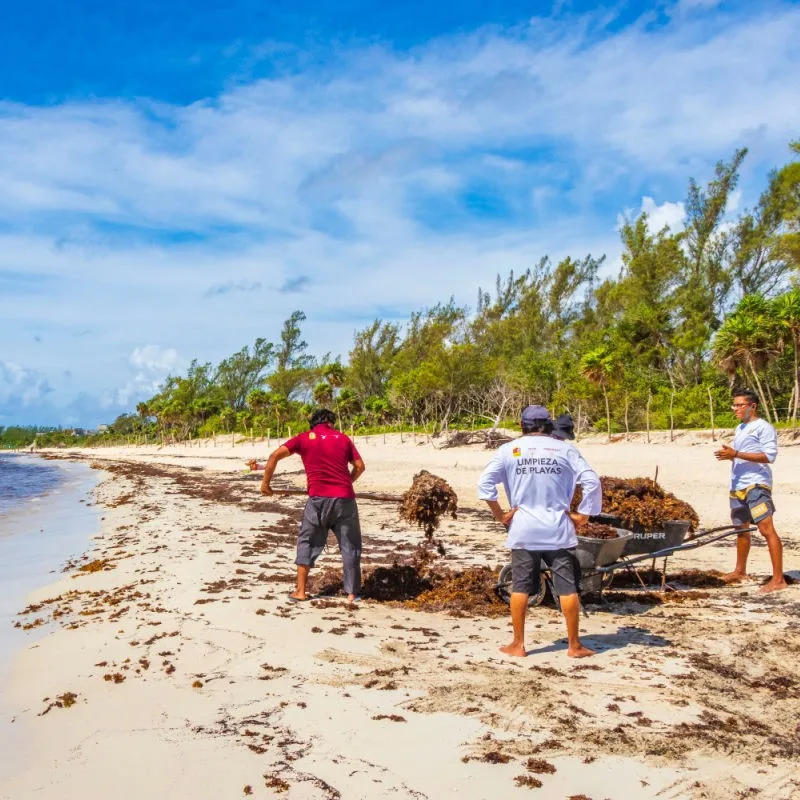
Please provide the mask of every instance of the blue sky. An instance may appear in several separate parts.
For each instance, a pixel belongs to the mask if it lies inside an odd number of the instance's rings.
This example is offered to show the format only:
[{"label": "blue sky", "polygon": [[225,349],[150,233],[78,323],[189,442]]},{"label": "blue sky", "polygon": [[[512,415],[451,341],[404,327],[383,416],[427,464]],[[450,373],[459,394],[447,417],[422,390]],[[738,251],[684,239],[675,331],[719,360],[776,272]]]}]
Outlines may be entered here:
[{"label": "blue sky", "polygon": [[684,0],[651,4],[621,2],[600,10],[588,3],[323,3],[210,2],[34,2],[6,7],[0,35],[0,406],[0,422],[94,425],[130,408],[193,358],[216,361],[259,336],[276,339],[282,320],[298,307],[308,314],[305,336],[314,352],[347,355],[354,329],[377,315],[402,320],[408,312],[451,296],[469,305],[498,272],[523,269],[541,258],[606,254],[610,270],[620,257],[616,229],[619,214],[648,210],[655,224],[680,225],[687,178],[710,178],[714,163],[742,145],[751,148],[731,213],[754,202],[769,169],[788,160],[787,142],[800,134],[800,5]]}]

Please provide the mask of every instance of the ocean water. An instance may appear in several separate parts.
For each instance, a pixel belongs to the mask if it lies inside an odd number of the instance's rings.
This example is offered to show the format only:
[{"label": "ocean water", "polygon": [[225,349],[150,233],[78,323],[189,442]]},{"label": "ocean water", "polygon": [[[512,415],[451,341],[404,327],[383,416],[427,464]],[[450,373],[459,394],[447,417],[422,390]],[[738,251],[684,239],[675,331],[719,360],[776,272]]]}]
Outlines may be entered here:
[{"label": "ocean water", "polygon": [[30,593],[59,580],[64,562],[85,552],[91,544],[91,537],[99,531],[100,520],[91,500],[91,491],[98,481],[98,474],[82,463],[44,461],[35,456],[0,454],[0,739],[6,743],[0,750],[0,781],[25,759],[32,746],[32,738],[23,719],[12,722],[15,712],[7,700],[5,687],[11,679],[15,655],[50,632],[46,626],[26,631],[14,627],[18,614],[27,604]]},{"label": "ocean water", "polygon": [[62,480],[62,471],[49,463],[37,458],[35,459],[0,453],[0,524],[4,516],[17,508],[24,508],[26,503],[39,501],[42,495],[56,488]]}]

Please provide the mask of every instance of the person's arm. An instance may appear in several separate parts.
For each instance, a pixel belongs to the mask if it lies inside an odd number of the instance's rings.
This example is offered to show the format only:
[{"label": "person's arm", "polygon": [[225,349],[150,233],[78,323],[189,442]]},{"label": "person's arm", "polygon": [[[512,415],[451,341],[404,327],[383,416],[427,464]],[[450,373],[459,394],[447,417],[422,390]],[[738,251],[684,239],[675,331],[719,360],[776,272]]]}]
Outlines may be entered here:
[{"label": "person's arm", "polygon": [[365,469],[365,465],[362,459],[356,458],[353,463],[350,472],[350,478],[353,483],[364,473]]},{"label": "person's arm", "polygon": [[758,452],[741,452],[733,447],[724,444],[715,453],[716,459],[724,461],[738,459],[751,463],[770,464],[776,460],[778,450],[777,435],[775,430],[769,423],[756,427],[754,433],[761,448]]},{"label": "person's arm", "polygon": [[269,456],[264,469],[264,474],[261,482],[260,491],[263,496],[271,496],[273,491],[270,485],[271,480],[278,462],[283,459],[293,454],[290,451],[285,445],[282,445]]},{"label": "person's arm", "polygon": [[501,457],[498,452],[491,460],[483,472],[478,483],[478,498],[486,502],[495,519],[505,527],[508,528],[518,507],[515,506],[505,512],[498,501],[497,485],[505,482],[505,469]]},{"label": "person's arm", "polygon": [[576,483],[580,483],[582,488],[582,499],[576,512],[569,511],[568,515],[577,529],[587,523],[590,516],[600,513],[602,506],[602,489],[599,477],[578,452],[573,450],[568,456],[568,460],[572,463],[576,476]]},{"label": "person's arm", "polygon": [[352,484],[365,472],[365,464],[353,441],[347,436],[349,448],[348,460],[351,465],[350,472],[350,478]]},{"label": "person's arm", "polygon": [[752,463],[759,463],[764,464],[773,463],[777,454],[777,450],[770,458],[770,453],[766,452],[742,452],[730,446],[723,444],[720,449],[715,452],[716,459],[722,461],[738,459]]},{"label": "person's arm", "polygon": [[518,507],[512,507],[509,511],[504,511],[497,500],[485,500],[490,509],[495,519],[507,529],[510,525],[511,521],[518,509]]}]

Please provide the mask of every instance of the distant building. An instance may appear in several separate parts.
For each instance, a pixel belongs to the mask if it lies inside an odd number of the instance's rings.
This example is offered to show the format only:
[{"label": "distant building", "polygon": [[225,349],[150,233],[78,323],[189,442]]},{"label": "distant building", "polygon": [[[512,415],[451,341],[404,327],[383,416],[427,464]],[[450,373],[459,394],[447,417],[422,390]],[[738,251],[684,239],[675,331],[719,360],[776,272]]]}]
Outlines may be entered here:
[{"label": "distant building", "polygon": [[106,424],[100,424],[102,425],[98,425],[97,432],[100,433],[107,433],[109,430],[109,426]]}]

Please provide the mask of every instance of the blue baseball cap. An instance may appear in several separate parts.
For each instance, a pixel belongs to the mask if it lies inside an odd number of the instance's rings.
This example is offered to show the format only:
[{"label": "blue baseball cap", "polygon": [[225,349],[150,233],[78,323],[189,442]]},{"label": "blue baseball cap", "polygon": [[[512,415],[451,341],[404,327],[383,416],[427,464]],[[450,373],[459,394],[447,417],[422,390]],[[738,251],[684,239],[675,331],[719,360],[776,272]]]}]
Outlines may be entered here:
[{"label": "blue baseball cap", "polygon": [[555,419],[553,427],[553,434],[559,438],[573,440],[575,439],[574,428],[574,421],[570,414],[566,413],[560,415]]},{"label": "blue baseball cap", "polygon": [[549,412],[545,407],[538,405],[529,405],[521,412],[521,420],[522,424],[531,424],[536,422],[552,420]]}]

